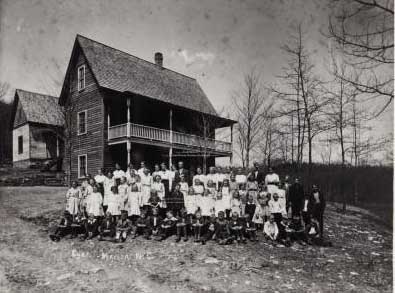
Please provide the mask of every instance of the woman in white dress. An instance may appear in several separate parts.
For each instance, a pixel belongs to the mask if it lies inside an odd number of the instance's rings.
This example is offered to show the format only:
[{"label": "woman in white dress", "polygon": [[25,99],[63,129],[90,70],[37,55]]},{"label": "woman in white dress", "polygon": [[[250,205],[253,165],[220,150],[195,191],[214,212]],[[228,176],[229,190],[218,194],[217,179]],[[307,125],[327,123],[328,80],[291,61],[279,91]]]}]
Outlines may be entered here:
[{"label": "woman in white dress", "polygon": [[71,188],[67,191],[66,196],[66,209],[73,217],[79,213],[79,208],[80,200],[82,196],[81,190],[78,188],[77,183],[78,182],[74,181],[73,180]]},{"label": "woman in white dress", "polygon": [[140,174],[141,190],[141,196],[140,207],[147,206],[150,204],[148,202],[151,194],[151,190],[152,178],[149,174],[149,170],[145,168],[141,176]]},{"label": "woman in white dress", "polygon": [[104,188],[103,207],[105,213],[107,211],[108,203],[108,199],[110,195],[112,186],[116,185],[115,184],[112,173],[113,172],[109,171],[105,179],[103,184]]},{"label": "woman in white dress", "polygon": [[127,199],[128,187],[129,187],[127,183],[126,178],[124,175],[123,177],[121,177],[119,186],[118,186],[119,204],[121,211],[126,210],[125,203]]}]

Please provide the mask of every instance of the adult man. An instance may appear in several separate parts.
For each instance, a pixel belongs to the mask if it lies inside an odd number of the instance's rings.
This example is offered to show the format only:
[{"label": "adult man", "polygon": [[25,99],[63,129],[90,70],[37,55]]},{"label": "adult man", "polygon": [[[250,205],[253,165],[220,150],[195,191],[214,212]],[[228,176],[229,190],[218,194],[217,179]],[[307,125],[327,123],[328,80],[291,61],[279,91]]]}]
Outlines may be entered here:
[{"label": "adult man", "polygon": [[260,185],[264,182],[264,176],[263,172],[259,170],[259,166],[258,162],[254,162],[253,165],[253,169],[251,173],[254,177],[256,182]]},{"label": "adult man", "polygon": [[278,174],[275,173],[273,168],[271,167],[269,167],[269,171],[265,178],[265,185],[267,186],[268,190],[268,192],[272,194],[277,192],[277,189],[280,182]]},{"label": "adult man", "polygon": [[[188,170],[184,168],[184,164],[183,161],[179,161],[178,164],[178,176],[184,175],[185,179],[188,183],[189,185],[190,183],[189,173]],[[178,181],[179,183],[179,180]]]},{"label": "adult man", "polygon": [[296,215],[300,216],[301,211],[302,211],[304,199],[304,192],[303,187],[300,183],[299,178],[295,178],[295,182],[289,188],[289,203],[292,210],[292,217],[293,219]]},{"label": "adult man", "polygon": [[317,185],[313,185],[312,188],[312,192],[311,197],[309,203],[310,203],[310,207],[312,218],[317,220],[319,223],[319,228],[320,238],[324,237],[323,236],[323,217],[326,204],[325,198],[323,194],[319,189]]}]

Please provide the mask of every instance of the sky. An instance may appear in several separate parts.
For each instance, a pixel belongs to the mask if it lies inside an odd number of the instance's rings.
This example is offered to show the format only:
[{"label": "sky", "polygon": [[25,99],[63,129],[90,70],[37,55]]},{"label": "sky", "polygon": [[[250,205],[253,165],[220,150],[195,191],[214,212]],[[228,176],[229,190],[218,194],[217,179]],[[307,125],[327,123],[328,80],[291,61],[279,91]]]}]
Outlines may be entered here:
[{"label": "sky", "polygon": [[[286,42],[290,33],[297,23],[302,22],[307,32],[307,46],[318,72],[326,72],[328,42],[319,32],[327,28],[328,15],[327,0],[196,0],[83,0],[0,0],[0,81],[7,82],[14,88],[53,94],[59,94],[62,81],[71,53],[76,34],[80,34],[152,62],[156,51],[164,54],[164,66],[197,79],[216,109],[230,108],[232,92],[239,87],[244,74],[254,68],[259,71],[265,84],[272,84],[285,65],[285,57],[279,48]],[[374,121],[374,128],[381,134],[392,133],[393,123],[393,110],[391,106],[378,120]]]}]

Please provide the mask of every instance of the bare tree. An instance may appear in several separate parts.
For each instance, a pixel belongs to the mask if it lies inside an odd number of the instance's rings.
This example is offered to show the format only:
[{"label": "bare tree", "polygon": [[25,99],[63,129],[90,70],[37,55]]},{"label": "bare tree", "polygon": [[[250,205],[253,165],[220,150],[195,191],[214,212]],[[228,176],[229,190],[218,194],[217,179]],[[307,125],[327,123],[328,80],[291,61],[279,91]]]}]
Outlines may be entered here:
[{"label": "bare tree", "polygon": [[239,151],[238,153],[242,161],[243,167],[249,167],[250,163],[250,156],[252,152],[258,145],[262,136],[262,126],[266,123],[273,106],[273,102],[265,92],[262,85],[260,76],[254,68],[249,73],[245,74],[242,86],[233,94],[233,103],[236,112],[235,115],[238,122],[237,129],[237,140]]},{"label": "bare tree", "polygon": [[10,129],[10,123],[12,123],[11,118],[12,105],[4,100],[4,99],[10,91],[10,85],[5,82],[0,82],[0,123],[2,126],[0,129],[0,162],[5,162],[12,158],[12,135]]},{"label": "bare tree", "polygon": [[393,42],[394,26],[393,22],[394,12],[394,5],[393,1],[385,0],[336,0],[331,3],[332,14],[329,19],[329,31],[328,36],[337,44],[337,48],[345,55],[347,64],[353,69],[343,76],[339,75],[338,78],[351,85],[359,92],[371,98],[380,98],[383,102],[382,106],[376,115],[381,114],[393,100],[394,96],[393,82],[394,46]]}]

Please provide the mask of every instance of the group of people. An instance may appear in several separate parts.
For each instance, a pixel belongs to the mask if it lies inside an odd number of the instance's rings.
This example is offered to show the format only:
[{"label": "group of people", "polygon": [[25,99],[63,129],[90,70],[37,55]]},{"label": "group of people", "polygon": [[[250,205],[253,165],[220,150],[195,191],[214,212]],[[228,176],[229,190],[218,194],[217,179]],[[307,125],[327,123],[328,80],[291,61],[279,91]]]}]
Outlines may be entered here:
[{"label": "group of people", "polygon": [[270,167],[267,174],[263,174],[256,162],[249,173],[244,173],[242,169],[232,170],[228,173],[218,171],[215,167],[210,167],[208,174],[204,174],[202,168],[198,167],[195,174],[191,175],[182,162],[178,162],[178,168],[172,166],[170,171],[164,163],[155,165],[152,174],[143,161],[137,171],[131,163],[124,172],[117,163],[113,171],[109,170],[105,176],[103,168],[93,177],[87,174],[80,187],[76,181],[66,193],[66,209],[62,218],[54,233],[49,236],[56,242],[66,235],[88,239],[96,237],[100,240],[123,242],[129,237],[142,237],[161,241],[176,234],[176,242],[193,237],[194,241],[204,244],[208,241],[216,241],[220,244],[229,244],[236,242],[257,241],[257,236],[260,232],[268,242],[290,245],[295,241],[304,244],[321,244],[323,237],[323,217],[325,206],[325,200],[321,191],[314,184],[310,192],[305,192],[297,177],[291,185],[288,175],[281,181],[279,176]]}]

